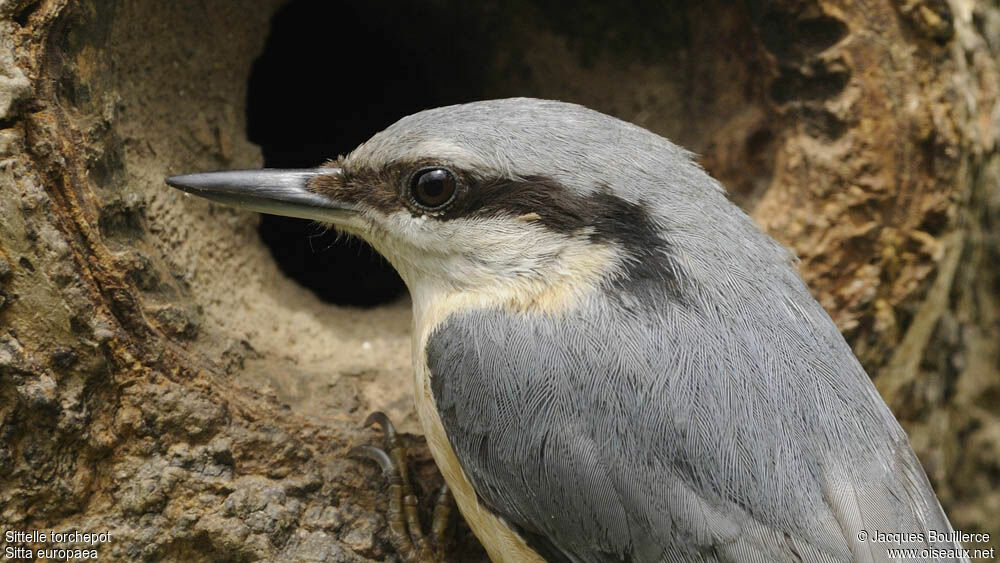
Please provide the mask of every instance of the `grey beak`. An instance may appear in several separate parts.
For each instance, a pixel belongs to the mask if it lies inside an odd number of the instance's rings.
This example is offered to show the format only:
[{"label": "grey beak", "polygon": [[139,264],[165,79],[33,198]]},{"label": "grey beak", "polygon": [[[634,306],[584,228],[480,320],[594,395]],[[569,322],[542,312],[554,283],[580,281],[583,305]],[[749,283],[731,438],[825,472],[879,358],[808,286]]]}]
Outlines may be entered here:
[{"label": "grey beak", "polygon": [[239,170],[186,174],[167,178],[166,183],[175,188],[220,203],[257,212],[324,221],[336,221],[356,209],[348,202],[334,201],[310,190],[308,184],[311,179],[317,176],[342,173],[340,168],[315,168],[311,169],[275,169]]}]

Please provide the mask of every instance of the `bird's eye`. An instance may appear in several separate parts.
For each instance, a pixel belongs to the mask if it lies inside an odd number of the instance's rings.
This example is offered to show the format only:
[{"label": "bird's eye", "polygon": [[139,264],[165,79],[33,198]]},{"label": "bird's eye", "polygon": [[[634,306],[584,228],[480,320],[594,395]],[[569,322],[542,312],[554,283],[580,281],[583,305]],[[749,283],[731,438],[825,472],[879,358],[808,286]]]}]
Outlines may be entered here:
[{"label": "bird's eye", "polygon": [[431,210],[436,210],[442,208],[453,200],[457,190],[457,182],[454,176],[449,170],[442,168],[429,168],[416,173],[411,180],[410,193],[412,200],[419,206]]}]

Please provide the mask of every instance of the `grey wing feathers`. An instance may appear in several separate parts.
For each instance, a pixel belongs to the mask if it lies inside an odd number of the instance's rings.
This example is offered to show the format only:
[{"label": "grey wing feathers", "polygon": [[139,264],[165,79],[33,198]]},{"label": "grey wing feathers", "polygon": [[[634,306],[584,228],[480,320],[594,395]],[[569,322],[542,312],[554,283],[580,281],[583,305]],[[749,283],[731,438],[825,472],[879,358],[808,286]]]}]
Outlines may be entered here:
[{"label": "grey wing feathers", "polygon": [[706,320],[677,310],[672,318],[635,318],[625,327],[604,303],[592,303],[569,319],[489,310],[457,313],[433,330],[426,351],[434,397],[453,448],[482,503],[523,532],[570,561],[887,561],[887,545],[858,542],[861,529],[899,531],[949,530],[948,523],[906,439],[852,355],[839,369],[860,371],[838,377],[834,367],[803,366],[781,348],[761,357],[763,343],[732,344],[734,337],[718,327],[701,326]]},{"label": "grey wing feathers", "polygon": [[[953,531],[920,464],[907,441],[898,441],[886,464],[867,479],[852,483],[842,475],[828,477],[824,484],[827,501],[835,515],[850,549],[854,562],[877,562],[898,560],[889,557],[891,549],[919,550],[930,548],[944,552],[962,547],[951,543],[933,542],[927,532],[932,530],[943,534]],[[900,538],[894,533],[918,532],[920,537]],[[880,541],[872,541],[875,533],[888,534]],[[968,561],[968,557],[960,556],[949,560]],[[862,530],[868,535],[863,538],[859,535]],[[941,559],[924,557],[924,561]],[[911,556],[907,560],[922,560]]]}]

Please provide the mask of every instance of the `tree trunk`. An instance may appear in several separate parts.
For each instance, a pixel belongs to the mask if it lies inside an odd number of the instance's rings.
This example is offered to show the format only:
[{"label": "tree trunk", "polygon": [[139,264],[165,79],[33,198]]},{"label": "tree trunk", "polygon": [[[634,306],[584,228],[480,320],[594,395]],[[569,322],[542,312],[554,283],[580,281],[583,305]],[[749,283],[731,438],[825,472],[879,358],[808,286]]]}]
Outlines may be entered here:
[{"label": "tree trunk", "polygon": [[[406,432],[419,433],[410,398],[409,302],[405,299],[365,310],[327,304],[282,274],[256,232],[259,217],[186,197],[162,184],[164,175],[201,170],[261,166],[260,152],[245,138],[247,81],[281,1],[0,0],[0,529],[111,534],[99,544],[0,541],[4,547],[94,549],[106,560],[381,560],[395,558],[386,537],[384,484],[375,466],[346,457],[350,446],[378,440],[376,432],[359,428],[368,411],[385,410]],[[843,331],[906,429],[956,530],[989,532],[995,541],[967,548],[1000,547],[1000,163],[998,159],[1000,7],[984,0],[668,2],[648,13],[602,3],[489,2],[473,7],[441,0],[405,7],[458,20],[447,49],[474,53],[478,71],[457,75],[474,81],[480,98],[525,95],[578,102],[652,129],[700,153],[702,162],[769,233],[799,254],[802,275]],[[421,438],[408,435],[425,513],[440,480]],[[341,88],[354,88],[349,76],[337,76],[338,59],[365,56],[363,44],[354,52],[312,53],[318,73],[335,75]],[[331,35],[353,25],[388,30],[391,13],[367,12],[368,21],[330,20]],[[454,560],[485,558],[466,528],[457,527]],[[327,107],[313,110],[351,113],[359,108]],[[303,78],[301,88],[329,86]]]}]

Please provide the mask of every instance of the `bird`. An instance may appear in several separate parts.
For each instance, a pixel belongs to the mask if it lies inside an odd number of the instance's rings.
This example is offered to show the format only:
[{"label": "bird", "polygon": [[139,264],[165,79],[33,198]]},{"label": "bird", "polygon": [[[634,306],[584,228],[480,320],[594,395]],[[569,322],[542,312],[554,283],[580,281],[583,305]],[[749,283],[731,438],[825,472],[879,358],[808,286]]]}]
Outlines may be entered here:
[{"label": "bird", "polygon": [[397,269],[412,297],[414,404],[429,448],[465,519],[493,561],[643,562],[666,561],[817,561],[968,560],[904,431],[828,314],[810,293],[790,251],[759,229],[687,150],[644,128],[578,105],[550,100],[511,97],[429,109],[400,119],[347,154],[310,169],[202,172],[167,178],[168,185],[211,200],[260,212],[312,219],[367,241]]}]

